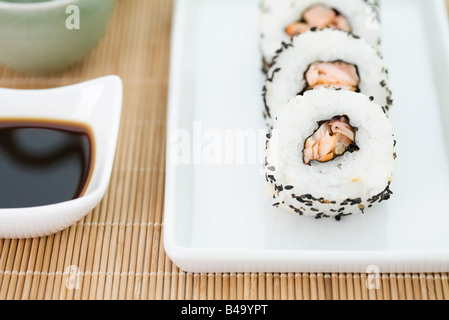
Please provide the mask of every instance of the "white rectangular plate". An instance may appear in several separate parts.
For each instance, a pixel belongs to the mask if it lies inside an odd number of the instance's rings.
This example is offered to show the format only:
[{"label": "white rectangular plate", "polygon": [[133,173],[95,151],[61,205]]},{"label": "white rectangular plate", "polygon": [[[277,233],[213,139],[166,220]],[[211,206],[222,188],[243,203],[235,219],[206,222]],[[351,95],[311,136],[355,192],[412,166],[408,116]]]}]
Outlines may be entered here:
[{"label": "white rectangular plate", "polygon": [[[390,0],[382,2],[382,52],[390,72],[390,83],[395,101],[391,119],[397,141],[398,158],[392,188],[394,194],[392,199],[366,214],[347,218],[339,222],[332,220],[317,220],[291,215],[272,207],[263,191],[262,173],[264,140],[259,137],[258,142],[246,145],[244,161],[236,156],[239,146],[230,144],[230,136],[245,129],[249,139],[264,135],[266,128],[262,115],[263,103],[261,96],[264,77],[261,71],[258,26],[258,0],[177,0],[174,18],[169,100],[165,222],[164,241],[167,254],[182,270],[194,272],[366,272],[368,267],[383,273],[398,272],[449,272],[449,131],[442,123],[449,118],[449,31],[444,0]],[[222,163],[210,164],[211,159],[222,159]]]}]

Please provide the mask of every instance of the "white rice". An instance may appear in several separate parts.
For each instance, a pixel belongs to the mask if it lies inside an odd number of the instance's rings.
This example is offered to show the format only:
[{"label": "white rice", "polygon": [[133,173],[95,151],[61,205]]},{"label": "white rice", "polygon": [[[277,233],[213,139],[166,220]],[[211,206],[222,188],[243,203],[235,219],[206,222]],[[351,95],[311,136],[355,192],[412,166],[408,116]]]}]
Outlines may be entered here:
[{"label": "white rice", "polygon": [[[395,160],[394,141],[390,122],[380,108],[365,95],[358,93],[321,88],[322,89],[307,92],[302,96],[295,97],[282,107],[279,113],[267,145],[267,153],[266,176],[274,196],[273,204],[293,213],[320,218],[325,217],[338,217],[363,212],[378,203],[388,199],[390,195],[389,187],[392,177]],[[348,152],[326,163],[312,161],[310,165],[306,165],[303,160],[303,151],[305,142],[318,128],[318,122],[330,120],[336,116],[348,116],[351,126],[357,127],[355,144],[361,149],[352,153]]]},{"label": "white rice", "polygon": [[316,4],[321,4],[337,10],[346,17],[352,29],[352,33],[364,39],[378,50],[380,36],[377,1],[359,0],[261,0],[261,7],[260,25],[261,35],[261,47],[264,59],[267,64],[271,64],[273,58],[280,47],[282,42],[290,42],[290,36],[285,32],[285,28],[292,23],[299,20],[307,9]]},{"label": "white rice", "polygon": [[306,86],[304,75],[311,64],[319,61],[324,62],[342,61],[356,66],[360,77],[359,88],[362,94],[373,97],[373,102],[377,103],[383,111],[387,114],[392,103],[391,92],[388,87],[388,71],[384,66],[383,59],[365,40],[356,38],[346,32],[328,29],[318,31],[309,31],[293,38],[291,44],[285,45],[283,49],[275,59],[275,63],[268,72],[264,90],[267,123],[272,126],[272,120],[276,118],[279,111],[288,100],[302,92]]}]

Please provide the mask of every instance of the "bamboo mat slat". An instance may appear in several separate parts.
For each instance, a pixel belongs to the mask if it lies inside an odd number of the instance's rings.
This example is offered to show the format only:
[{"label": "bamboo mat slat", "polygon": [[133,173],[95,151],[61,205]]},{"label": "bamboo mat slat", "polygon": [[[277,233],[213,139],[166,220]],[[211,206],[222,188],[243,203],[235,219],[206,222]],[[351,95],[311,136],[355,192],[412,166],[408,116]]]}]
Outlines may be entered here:
[{"label": "bamboo mat slat", "polygon": [[[108,31],[96,49],[82,61],[62,74],[45,77],[22,76],[4,68],[0,68],[0,87],[19,88],[47,88],[67,85],[110,74],[119,74],[124,82],[124,102],[116,157],[109,188],[102,202],[88,215],[76,224],[57,234],[45,238],[16,240],[0,239],[0,299],[47,299],[85,300],[89,299],[226,300],[234,299],[261,300],[449,300],[448,274],[383,274],[375,278],[365,274],[281,273],[233,273],[201,274],[185,272],[172,263],[165,253],[163,243],[163,216],[166,116],[171,24],[173,0],[118,0]],[[378,283],[377,289],[367,288],[367,283]]]}]

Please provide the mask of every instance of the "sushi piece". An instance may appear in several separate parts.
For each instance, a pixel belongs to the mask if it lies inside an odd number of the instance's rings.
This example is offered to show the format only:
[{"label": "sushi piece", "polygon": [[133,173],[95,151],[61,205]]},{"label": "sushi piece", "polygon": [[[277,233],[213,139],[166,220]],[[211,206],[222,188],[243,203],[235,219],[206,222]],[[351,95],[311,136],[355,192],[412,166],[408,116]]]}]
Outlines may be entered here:
[{"label": "sushi piece", "polygon": [[378,13],[378,0],[356,0],[262,0],[261,5],[260,27],[261,31],[261,46],[263,57],[264,67],[265,73],[272,64],[272,61],[282,43],[288,43],[293,36],[304,33],[313,28],[319,29],[330,28],[350,32],[364,39],[378,50],[380,42],[380,35]]},{"label": "sushi piece", "polygon": [[345,216],[366,212],[374,206],[390,198],[392,193],[390,188],[396,156],[394,139],[390,122],[380,108],[365,95],[349,91],[320,88],[295,97],[282,107],[267,142],[265,175],[273,201],[273,206],[282,208],[290,213],[318,218],[334,217],[338,220]]},{"label": "sushi piece", "polygon": [[317,89],[323,87],[328,87],[359,92],[369,96],[387,115],[392,104],[391,93],[388,87],[388,72],[381,57],[367,42],[344,31],[325,29],[318,31],[309,31],[293,38],[291,43],[285,44],[274,59],[275,63],[268,72],[263,92],[265,107],[265,116],[269,125],[271,126],[279,111],[289,99],[297,95],[301,95],[308,90]]}]

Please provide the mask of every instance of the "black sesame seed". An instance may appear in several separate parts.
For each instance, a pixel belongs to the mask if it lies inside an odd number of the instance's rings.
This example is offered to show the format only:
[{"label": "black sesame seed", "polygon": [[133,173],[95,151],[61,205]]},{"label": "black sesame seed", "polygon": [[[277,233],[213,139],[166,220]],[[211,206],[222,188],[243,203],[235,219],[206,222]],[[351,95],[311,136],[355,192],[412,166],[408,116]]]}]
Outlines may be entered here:
[{"label": "black sesame seed", "polygon": [[274,69],[271,75],[271,78],[267,78],[268,83],[269,82],[273,82],[274,77],[277,72],[281,71],[281,68],[278,68]]},{"label": "black sesame seed", "polygon": [[293,44],[292,43],[288,43],[282,42],[283,47],[286,49],[290,48],[288,47],[293,47]]}]

